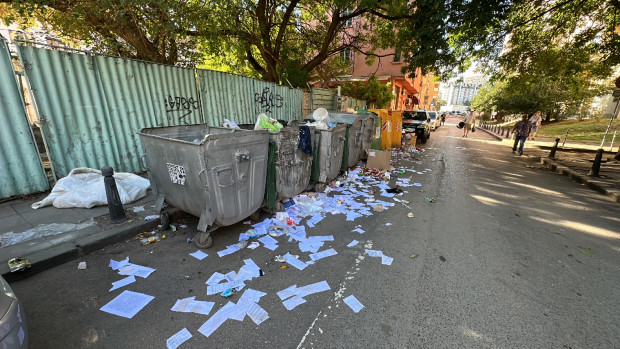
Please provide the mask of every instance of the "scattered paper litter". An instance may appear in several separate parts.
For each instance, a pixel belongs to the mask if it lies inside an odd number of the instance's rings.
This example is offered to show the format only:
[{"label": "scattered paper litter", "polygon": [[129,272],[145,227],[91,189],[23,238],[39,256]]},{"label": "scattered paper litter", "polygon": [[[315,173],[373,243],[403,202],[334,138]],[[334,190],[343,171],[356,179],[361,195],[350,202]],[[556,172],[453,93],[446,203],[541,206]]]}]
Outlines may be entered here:
[{"label": "scattered paper litter", "polygon": [[287,263],[296,268],[299,270],[304,270],[307,266],[307,264],[303,262],[294,256],[289,253],[287,253],[287,254],[283,256],[286,260]]},{"label": "scattered paper litter", "polygon": [[113,270],[118,270],[118,274],[127,276],[132,275],[144,278],[147,278],[152,273],[157,270],[155,269],[135,264],[129,262],[129,257],[126,257],[126,259],[119,261],[110,260],[109,267]]},{"label": "scattered paper litter", "polygon": [[190,253],[189,255],[199,260],[202,260],[208,256],[209,255],[200,250],[197,251],[193,253]]},{"label": "scattered paper litter", "polygon": [[351,295],[347,297],[342,300],[356,313],[358,313],[364,306],[357,300],[355,296]]},{"label": "scattered paper litter", "polygon": [[357,229],[352,230],[352,232],[357,232],[361,234],[364,234],[365,232],[364,230],[360,228],[355,228]]},{"label": "scattered paper litter", "polygon": [[316,283],[301,287],[297,289],[297,285],[293,285],[277,293],[278,297],[283,301],[283,305],[289,310],[293,309],[297,306],[306,302],[306,301],[303,297],[316,293],[326,291],[331,289],[326,281],[322,281]]},{"label": "scattered paper litter", "polygon": [[389,226],[393,225],[391,224],[393,223],[389,223],[389,222],[384,225]]},{"label": "scattered paper litter", "polygon": [[354,240],[352,242],[347,245],[347,247],[351,247],[356,246],[359,242],[360,241]]},{"label": "scattered paper litter", "polygon": [[176,349],[181,345],[192,337],[191,333],[186,329],[188,328],[183,328],[183,329],[167,339],[166,344],[168,349]]},{"label": "scattered paper litter", "polygon": [[179,299],[171,309],[172,311],[179,312],[190,312],[199,314],[204,315],[208,315],[212,309],[215,304],[214,302],[202,301],[196,301],[194,296],[183,299]]},{"label": "scattered paper litter", "polygon": [[83,270],[87,269],[87,265],[85,261],[83,261],[78,263],[78,268],[79,270]]},{"label": "scattered paper litter", "polygon": [[134,213],[141,212],[145,211],[145,210],[144,206],[135,206],[134,205],[133,210]]},{"label": "scattered paper litter", "polygon": [[123,287],[136,281],[135,276],[131,275],[130,276],[114,282],[112,282],[112,286],[114,286],[108,291],[110,292],[119,288]]},{"label": "scattered paper litter", "polygon": [[270,317],[268,313],[261,307],[257,304],[262,296],[266,295],[266,293],[250,289],[247,289],[240,298],[237,304],[229,302],[221,308],[197,330],[207,337],[208,337],[228,319],[243,321],[246,315],[257,325],[259,325]]},{"label": "scattered paper litter", "polygon": [[132,318],[155,297],[148,295],[126,290],[101,308],[100,310],[111,314],[127,318]]},{"label": "scattered paper litter", "polygon": [[247,246],[247,248],[254,249],[255,249],[261,245],[257,242],[255,241],[253,242]]},{"label": "scattered paper litter", "polygon": [[380,257],[382,260],[382,264],[387,265],[391,265],[393,261],[393,258],[388,256],[384,255],[382,251],[373,250],[365,249],[366,253],[371,257]]},{"label": "scattered paper litter", "polygon": [[313,262],[323,258],[335,255],[338,253],[332,248],[316,253],[310,254],[309,256]]},{"label": "scattered paper litter", "polygon": [[159,218],[159,215],[149,215],[144,218],[147,221],[157,219]]}]

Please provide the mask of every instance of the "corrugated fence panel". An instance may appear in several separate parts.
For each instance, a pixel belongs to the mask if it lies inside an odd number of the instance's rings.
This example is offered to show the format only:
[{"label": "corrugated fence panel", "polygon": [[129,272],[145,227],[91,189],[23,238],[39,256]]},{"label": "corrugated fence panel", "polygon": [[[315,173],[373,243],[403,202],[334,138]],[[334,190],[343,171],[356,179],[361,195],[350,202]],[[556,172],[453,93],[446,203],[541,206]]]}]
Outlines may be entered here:
[{"label": "corrugated fence panel", "polygon": [[194,70],[105,56],[96,56],[65,52],[20,45],[19,48],[38,107],[44,136],[48,141],[51,160],[57,175],[61,177],[66,176],[73,168],[82,167],[99,168],[110,165],[118,172],[138,172],[144,170],[140,165],[141,146],[136,132],[143,127],[165,126],[185,124],[194,124],[203,122]]},{"label": "corrugated fence panel", "polygon": [[140,158],[142,151],[139,139],[136,133],[142,127],[172,126],[186,124],[197,124],[203,122],[194,70],[190,69],[106,56],[94,56],[95,66],[99,76],[108,113],[108,126],[115,134],[115,146],[119,153],[119,170],[133,172],[145,170],[140,165]]},{"label": "corrugated fence panel", "polygon": [[27,194],[48,190],[49,186],[39,156],[38,151],[27,120],[25,108],[15,77],[7,42],[4,38],[0,38],[0,122],[2,126],[0,130],[0,198],[6,198],[14,195]]},{"label": "corrugated fence panel", "polygon": [[335,91],[328,89],[316,88],[312,88],[312,107],[314,111],[318,108],[324,108],[330,111],[335,111]]},{"label": "corrugated fence panel", "polygon": [[293,120],[301,118],[303,91],[282,86],[272,83],[226,73],[206,70],[197,70],[203,112],[206,124],[220,126],[226,118],[240,124],[255,124],[257,114],[263,113],[275,119],[287,120]]},{"label": "corrugated fence panel", "polygon": [[39,114],[42,132],[47,141],[51,163],[59,177],[66,176],[73,168],[80,167],[100,168],[102,164],[115,166],[120,162],[114,139],[115,135],[107,125],[108,115],[95,69],[92,56],[83,55],[18,45],[25,71],[35,98]]}]

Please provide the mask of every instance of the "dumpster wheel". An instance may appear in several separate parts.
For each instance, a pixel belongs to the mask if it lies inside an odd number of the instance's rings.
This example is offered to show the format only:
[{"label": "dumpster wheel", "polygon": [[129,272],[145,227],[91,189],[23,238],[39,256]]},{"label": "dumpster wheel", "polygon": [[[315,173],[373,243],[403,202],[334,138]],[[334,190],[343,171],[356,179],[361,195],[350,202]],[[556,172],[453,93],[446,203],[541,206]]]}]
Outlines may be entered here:
[{"label": "dumpster wheel", "polygon": [[160,215],[160,223],[162,231],[165,231],[169,229],[169,217],[167,213],[163,212]]},{"label": "dumpster wheel", "polygon": [[199,248],[209,248],[212,246],[213,240],[210,232],[197,232],[194,238],[194,244]]},{"label": "dumpster wheel", "polygon": [[324,192],[327,187],[327,185],[323,183],[316,183],[314,187],[315,192]]},{"label": "dumpster wheel", "polygon": [[261,210],[259,209],[251,215],[250,216],[249,218],[254,222],[258,222],[260,220],[261,216]]}]

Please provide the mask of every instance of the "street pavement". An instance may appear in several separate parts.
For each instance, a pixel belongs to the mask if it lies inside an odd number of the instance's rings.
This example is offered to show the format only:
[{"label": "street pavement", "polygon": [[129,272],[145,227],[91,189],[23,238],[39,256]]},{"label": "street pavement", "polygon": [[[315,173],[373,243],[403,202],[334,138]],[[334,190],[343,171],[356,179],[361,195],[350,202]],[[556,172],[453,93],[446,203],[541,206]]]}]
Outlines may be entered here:
[{"label": "street pavement", "polygon": [[[157,244],[142,246],[132,238],[11,284],[27,313],[32,348],[132,348],[165,347],[166,339],[186,327],[193,336],[179,348],[616,348],[620,346],[620,299],[618,274],[620,270],[620,205],[566,177],[546,171],[535,156],[517,156],[489,134],[478,131],[464,139],[451,119],[420,146],[426,150],[412,161],[401,160],[400,164],[424,173],[399,175],[421,183],[422,187],[409,187],[401,198],[409,201],[410,209],[399,203],[388,210],[347,222],[343,215],[329,215],[314,228],[307,228],[308,235],[334,235],[321,250],[333,247],[339,254],[319,260],[301,271],[274,261],[274,256],[290,252],[308,260],[295,244],[279,236],[279,246],[274,252],[262,247],[244,250],[219,258],[216,252],[235,242],[249,227],[242,223],[216,231],[207,259],[200,261],[188,255],[197,249],[185,241],[194,233],[197,220],[189,215],[175,220],[173,224],[186,226]],[[226,321],[208,338],[197,329],[228,301],[237,302],[242,291],[227,299],[215,294],[207,297],[205,281],[215,272],[237,271],[250,257],[266,274],[247,282],[247,287],[267,293],[258,304],[270,314],[266,321],[257,326],[250,319]],[[98,310],[125,289],[156,297],[130,320]],[[109,293],[111,283],[123,278],[108,267],[110,259],[121,260],[128,256],[131,262],[157,269],[151,276]],[[292,285],[302,286],[325,280],[331,290],[306,296],[306,303],[288,311],[276,293]],[[178,299],[190,297],[216,303],[209,315],[174,312],[170,310]],[[379,250],[395,259],[391,265],[381,265],[381,259],[367,256],[365,249]],[[365,307],[355,314],[342,300],[353,294]],[[79,261],[87,262],[87,270],[76,269]],[[354,239],[361,241],[356,247],[345,246]],[[367,233],[351,232],[359,224]]]}]

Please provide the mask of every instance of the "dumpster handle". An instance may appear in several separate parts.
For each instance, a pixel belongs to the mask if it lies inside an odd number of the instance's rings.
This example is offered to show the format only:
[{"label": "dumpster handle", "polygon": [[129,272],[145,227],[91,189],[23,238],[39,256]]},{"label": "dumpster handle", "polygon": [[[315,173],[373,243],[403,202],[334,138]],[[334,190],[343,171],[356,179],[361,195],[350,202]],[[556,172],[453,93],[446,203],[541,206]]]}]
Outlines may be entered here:
[{"label": "dumpster handle", "polygon": [[[219,179],[218,182],[219,187],[227,187],[235,184],[235,181],[231,178],[230,182],[228,183],[223,184],[219,183]],[[227,167],[222,169],[216,170],[216,174],[219,174],[220,172],[227,171],[232,171],[232,169]]]},{"label": "dumpster handle", "polygon": [[202,168],[204,169],[201,169],[198,175],[200,183],[203,187],[208,187],[208,182],[206,178],[205,179],[203,182],[203,178],[202,174],[205,173],[206,173],[206,169]]},{"label": "dumpster handle", "polygon": [[146,154],[142,154],[139,158],[139,164],[142,169],[148,171],[149,169],[144,160],[146,156]]}]

